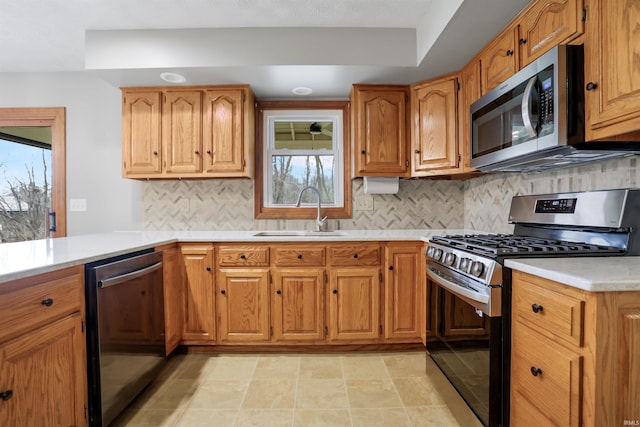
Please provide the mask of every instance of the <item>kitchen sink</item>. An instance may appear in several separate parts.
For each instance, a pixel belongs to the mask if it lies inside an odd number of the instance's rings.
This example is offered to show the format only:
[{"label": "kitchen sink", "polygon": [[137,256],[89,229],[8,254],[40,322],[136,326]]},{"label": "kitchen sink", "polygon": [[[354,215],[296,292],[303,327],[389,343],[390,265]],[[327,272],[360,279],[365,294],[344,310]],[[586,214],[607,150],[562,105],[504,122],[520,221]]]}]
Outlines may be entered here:
[{"label": "kitchen sink", "polygon": [[275,230],[271,231],[264,231],[258,232],[253,234],[254,237],[327,237],[340,236],[344,234],[338,231],[317,231],[297,230],[299,231],[291,230]]}]

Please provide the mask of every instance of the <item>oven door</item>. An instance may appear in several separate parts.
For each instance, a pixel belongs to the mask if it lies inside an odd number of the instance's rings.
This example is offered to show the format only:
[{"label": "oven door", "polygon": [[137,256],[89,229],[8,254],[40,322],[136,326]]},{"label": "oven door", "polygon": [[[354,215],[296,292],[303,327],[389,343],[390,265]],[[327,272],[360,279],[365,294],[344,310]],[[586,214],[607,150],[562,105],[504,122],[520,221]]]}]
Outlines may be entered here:
[{"label": "oven door", "polygon": [[489,304],[486,300],[487,296],[461,283],[455,283],[455,278],[442,273],[428,265],[428,278],[432,288],[432,298],[435,298],[436,322],[428,339],[427,349],[431,358],[475,414],[484,426],[500,426],[504,427],[508,425],[508,361],[503,360],[506,344],[503,340],[503,316],[498,315],[490,316],[484,313]]}]

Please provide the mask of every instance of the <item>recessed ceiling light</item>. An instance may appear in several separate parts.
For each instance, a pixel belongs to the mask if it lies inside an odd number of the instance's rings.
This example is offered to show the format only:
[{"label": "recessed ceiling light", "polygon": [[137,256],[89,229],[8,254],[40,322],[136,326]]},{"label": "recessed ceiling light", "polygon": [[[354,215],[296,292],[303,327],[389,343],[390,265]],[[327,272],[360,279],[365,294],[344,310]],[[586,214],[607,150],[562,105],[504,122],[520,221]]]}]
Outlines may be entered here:
[{"label": "recessed ceiling light", "polygon": [[160,74],[161,79],[167,82],[172,83],[183,83],[186,81],[186,77],[180,74],[172,72],[164,72]]},{"label": "recessed ceiling light", "polygon": [[312,89],[307,87],[297,87],[293,89],[292,88],[292,92],[297,95],[308,95],[312,93]]}]

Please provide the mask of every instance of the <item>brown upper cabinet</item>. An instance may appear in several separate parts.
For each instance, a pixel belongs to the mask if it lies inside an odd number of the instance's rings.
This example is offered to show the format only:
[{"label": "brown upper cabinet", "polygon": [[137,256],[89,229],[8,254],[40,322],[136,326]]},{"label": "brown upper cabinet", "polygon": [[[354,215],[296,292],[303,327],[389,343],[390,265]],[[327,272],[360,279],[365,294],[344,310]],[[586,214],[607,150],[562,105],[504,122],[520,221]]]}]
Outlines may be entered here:
[{"label": "brown upper cabinet", "polygon": [[353,175],[357,177],[368,176],[393,176],[408,177],[410,172],[409,161],[407,155],[408,148],[407,125],[407,108],[409,97],[409,88],[405,85],[375,85],[355,84],[351,92],[352,114],[353,159],[354,165]]},{"label": "brown upper cabinet", "polygon": [[206,86],[173,88],[163,87],[123,88],[123,176],[127,178],[149,179],[154,178],[194,178],[253,177],[254,123],[254,95],[247,85],[231,86]]},{"label": "brown upper cabinet", "polygon": [[477,55],[481,69],[481,95],[485,94],[502,83],[520,69],[527,65],[554,46],[567,43],[581,35],[584,31],[584,10],[582,0],[540,0],[533,1],[495,38]]},{"label": "brown upper cabinet", "polygon": [[635,140],[637,141],[640,124],[640,63],[637,59],[640,42],[640,34],[637,30],[637,26],[640,21],[640,5],[636,2],[631,2],[620,0],[588,0],[587,30],[585,44],[585,79],[586,89],[585,98],[586,140],[597,140],[635,132]]},{"label": "brown upper cabinet", "polygon": [[411,138],[413,155],[412,168],[412,176],[424,176],[459,172],[460,162],[460,157],[458,133],[458,75],[454,74],[440,78],[419,83],[411,86]]}]

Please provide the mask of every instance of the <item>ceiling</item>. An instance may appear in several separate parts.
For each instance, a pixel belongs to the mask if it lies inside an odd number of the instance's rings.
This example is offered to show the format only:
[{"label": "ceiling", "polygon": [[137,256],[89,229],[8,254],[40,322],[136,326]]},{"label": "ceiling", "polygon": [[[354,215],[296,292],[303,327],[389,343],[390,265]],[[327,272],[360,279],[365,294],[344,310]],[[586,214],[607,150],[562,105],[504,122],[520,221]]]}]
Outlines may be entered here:
[{"label": "ceiling", "polygon": [[[158,75],[163,71],[179,72],[187,78],[185,85],[250,83],[258,97],[265,99],[306,99],[347,98],[351,83],[412,83],[459,69],[490,40],[527,4],[527,0],[149,0],[0,0],[0,72],[41,72],[82,71],[93,74],[116,86],[165,85]],[[299,86],[310,87],[314,93],[304,96],[293,95],[292,89]]]}]

